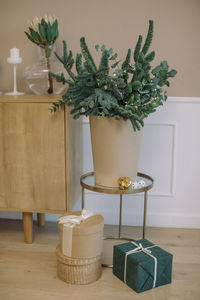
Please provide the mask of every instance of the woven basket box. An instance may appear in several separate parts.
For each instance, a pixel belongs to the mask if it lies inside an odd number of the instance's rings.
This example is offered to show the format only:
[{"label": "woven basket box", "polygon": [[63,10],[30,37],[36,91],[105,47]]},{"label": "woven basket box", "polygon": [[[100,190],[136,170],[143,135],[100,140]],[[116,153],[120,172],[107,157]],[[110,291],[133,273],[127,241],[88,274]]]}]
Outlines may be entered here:
[{"label": "woven basket box", "polygon": [[64,255],[61,252],[59,245],[58,245],[56,249],[57,263],[57,272],[58,278],[68,283],[75,284],[88,284],[93,282],[99,279],[101,275],[102,271],[101,260],[101,255],[91,258],[80,259],[78,258],[71,258]]},{"label": "woven basket box", "polygon": [[[59,223],[60,241],[60,249],[62,254],[68,257],[78,259],[87,259],[96,257],[100,256],[102,252],[103,242],[103,234],[104,220],[103,216],[98,214],[90,217],[71,227],[69,224],[65,224]],[[80,216],[82,211],[76,211],[78,212],[73,212],[66,214],[66,216],[71,215]]]}]

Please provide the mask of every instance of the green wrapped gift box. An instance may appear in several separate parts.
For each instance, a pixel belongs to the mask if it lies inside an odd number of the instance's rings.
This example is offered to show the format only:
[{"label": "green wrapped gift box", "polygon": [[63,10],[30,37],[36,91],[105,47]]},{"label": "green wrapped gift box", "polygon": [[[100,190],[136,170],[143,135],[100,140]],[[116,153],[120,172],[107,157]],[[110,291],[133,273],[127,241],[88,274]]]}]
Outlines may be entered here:
[{"label": "green wrapped gift box", "polygon": [[169,253],[145,239],[144,239],[133,242],[130,242],[114,246],[113,263],[113,274],[117,276],[120,280],[124,281],[127,285],[139,293],[165,284],[171,283],[172,271],[172,260],[173,256]]}]

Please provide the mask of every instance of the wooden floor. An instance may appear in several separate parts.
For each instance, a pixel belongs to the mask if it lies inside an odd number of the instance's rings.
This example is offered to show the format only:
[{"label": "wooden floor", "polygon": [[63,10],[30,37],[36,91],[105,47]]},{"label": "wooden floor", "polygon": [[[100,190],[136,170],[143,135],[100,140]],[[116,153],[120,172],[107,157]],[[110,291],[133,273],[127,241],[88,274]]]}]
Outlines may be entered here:
[{"label": "wooden floor", "polygon": [[[130,299],[151,300],[172,300],[176,299],[187,300],[200,300],[200,230],[190,229],[147,228],[146,238],[170,252],[174,255],[173,274],[173,283],[139,294],[135,292],[127,286],[112,274],[112,269],[107,268],[103,268],[102,277],[97,282],[83,286],[66,284],[57,278],[56,269],[56,265],[55,248],[59,241],[58,229],[56,223],[46,223],[44,227],[38,227],[34,225],[35,238],[33,244],[23,244],[23,230],[22,221],[10,220],[1,220],[0,221],[0,300],[30,300],[34,299],[49,300],[64,300],[68,299],[73,300],[101,300],[126,300]],[[136,228],[126,227],[126,235],[130,235],[135,238],[140,238],[140,229]],[[108,234],[117,229],[113,226],[107,226],[104,231]],[[106,241],[106,253],[109,249],[111,253],[104,256],[111,256],[112,248],[108,249],[108,241]]]}]

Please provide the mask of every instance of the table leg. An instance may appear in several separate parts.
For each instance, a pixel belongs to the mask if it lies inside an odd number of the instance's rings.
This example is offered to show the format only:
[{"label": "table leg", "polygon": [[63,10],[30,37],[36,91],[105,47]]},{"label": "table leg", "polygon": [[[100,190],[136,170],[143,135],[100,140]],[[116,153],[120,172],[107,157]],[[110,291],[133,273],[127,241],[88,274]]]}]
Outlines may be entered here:
[{"label": "table leg", "polygon": [[143,238],[145,238],[146,223],[146,216],[147,202],[147,190],[144,194],[144,207],[143,222]]},{"label": "table leg", "polygon": [[37,225],[40,226],[44,226],[45,222],[45,214],[43,213],[37,213]]},{"label": "table leg", "polygon": [[85,198],[84,195],[85,197],[84,192],[84,187],[82,187],[82,209],[84,209],[85,203]]},{"label": "table leg", "polygon": [[118,236],[120,239],[121,234],[121,230],[122,220],[122,194],[120,194],[120,204],[119,219],[119,227]]},{"label": "table leg", "polygon": [[31,244],[33,241],[33,228],[32,213],[30,212],[23,212],[23,217],[24,233],[24,239],[25,243]]}]

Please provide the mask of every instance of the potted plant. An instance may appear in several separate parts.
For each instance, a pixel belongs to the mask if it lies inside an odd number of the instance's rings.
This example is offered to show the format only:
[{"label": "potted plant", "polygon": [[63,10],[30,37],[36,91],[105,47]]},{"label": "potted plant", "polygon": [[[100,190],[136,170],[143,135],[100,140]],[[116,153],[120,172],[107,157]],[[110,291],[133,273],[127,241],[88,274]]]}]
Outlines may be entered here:
[{"label": "potted plant", "polygon": [[[99,45],[95,45],[96,51],[101,51],[101,57],[99,66],[96,65],[83,36],[80,40],[81,54],[77,54],[74,60],[72,50],[68,51],[66,42],[63,40],[63,55],[61,58],[56,52],[55,54],[59,61],[63,64],[68,76],[52,74],[58,82],[69,85],[67,92],[63,95],[62,100],[58,103],[54,103],[51,111],[56,111],[58,107],[66,105],[72,106],[71,113],[75,119],[83,115],[90,117],[90,122],[95,178],[97,184],[114,187],[118,185],[117,179],[122,176],[127,176],[134,182],[136,178],[138,165],[139,153],[142,131],[141,129],[144,125],[144,119],[150,114],[156,111],[156,108],[161,105],[167,98],[166,92],[163,90],[163,86],[170,86],[169,78],[175,76],[177,72],[173,69],[169,71],[169,67],[167,61],[162,61],[159,65],[152,69],[150,64],[153,60],[155,56],[155,51],[148,52],[153,38],[153,20],[150,20],[148,32],[142,48],[142,37],[140,34],[133,54],[134,62],[131,62],[132,54],[129,48],[125,60],[120,64],[117,53],[113,53],[113,48],[107,49],[104,44],[100,49]],[[72,69],[75,64],[76,74]]]}]

